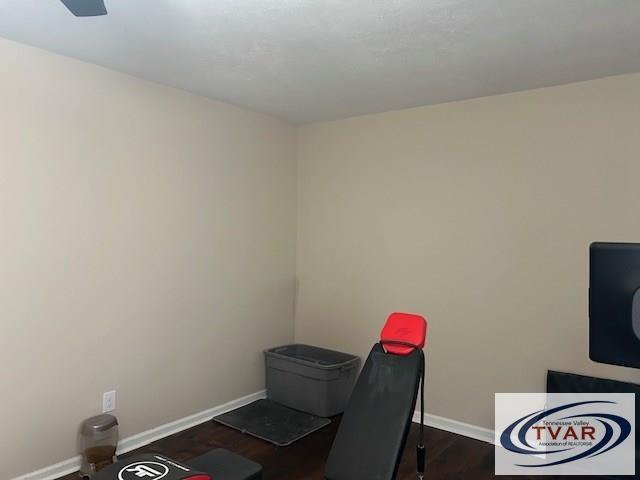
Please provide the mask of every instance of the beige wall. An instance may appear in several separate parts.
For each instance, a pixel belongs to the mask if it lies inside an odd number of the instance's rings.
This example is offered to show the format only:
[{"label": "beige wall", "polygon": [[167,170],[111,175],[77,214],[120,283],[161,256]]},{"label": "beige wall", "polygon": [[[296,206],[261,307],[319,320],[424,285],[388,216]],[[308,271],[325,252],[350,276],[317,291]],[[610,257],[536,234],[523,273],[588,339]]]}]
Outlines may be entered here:
[{"label": "beige wall", "polygon": [[0,39],[0,361],[2,428],[0,446],[0,479],[6,479],[74,456],[76,427],[83,418],[99,412],[102,391],[118,390],[118,414],[125,437],[264,388],[261,349],[292,340],[295,254],[295,129],[277,120]]},{"label": "beige wall", "polygon": [[493,392],[543,391],[547,368],[640,382],[640,373],[634,370],[595,364],[588,359],[587,304],[588,244],[595,240],[640,241],[640,75],[630,75],[559,87],[311,125],[301,129],[299,137],[298,234],[296,339],[365,355],[390,311],[399,310],[424,313],[430,320],[428,352],[428,412],[486,427],[493,427]]}]

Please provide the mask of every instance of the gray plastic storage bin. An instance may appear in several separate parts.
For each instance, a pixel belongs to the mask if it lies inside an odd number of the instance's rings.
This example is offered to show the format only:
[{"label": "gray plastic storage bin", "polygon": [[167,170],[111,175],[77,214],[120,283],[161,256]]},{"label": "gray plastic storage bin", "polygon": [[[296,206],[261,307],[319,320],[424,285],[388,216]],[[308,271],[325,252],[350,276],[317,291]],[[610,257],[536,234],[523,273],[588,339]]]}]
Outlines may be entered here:
[{"label": "gray plastic storage bin", "polygon": [[354,355],[302,344],[294,344],[265,350],[267,395],[269,399],[288,407],[323,417],[330,417],[343,412],[355,383],[360,365],[360,358]]}]

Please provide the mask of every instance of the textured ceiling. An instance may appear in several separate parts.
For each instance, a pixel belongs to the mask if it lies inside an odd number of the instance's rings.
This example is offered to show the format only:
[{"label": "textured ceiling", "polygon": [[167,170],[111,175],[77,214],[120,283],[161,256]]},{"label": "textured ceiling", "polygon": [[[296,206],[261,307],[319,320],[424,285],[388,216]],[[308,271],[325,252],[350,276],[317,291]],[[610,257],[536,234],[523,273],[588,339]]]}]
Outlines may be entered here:
[{"label": "textured ceiling", "polygon": [[0,0],[0,36],[108,67],[148,79],[299,122],[317,121],[502,93],[640,71],[640,0],[106,0],[108,17],[74,18],[58,0]]}]

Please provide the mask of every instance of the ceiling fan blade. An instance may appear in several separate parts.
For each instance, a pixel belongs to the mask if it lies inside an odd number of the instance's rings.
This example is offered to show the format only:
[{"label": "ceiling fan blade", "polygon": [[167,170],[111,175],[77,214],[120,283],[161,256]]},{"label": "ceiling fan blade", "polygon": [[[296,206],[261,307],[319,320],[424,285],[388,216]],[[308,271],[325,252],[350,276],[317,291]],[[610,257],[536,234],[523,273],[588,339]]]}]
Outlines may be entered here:
[{"label": "ceiling fan blade", "polygon": [[107,11],[103,0],[60,0],[75,16],[80,17],[95,16],[106,15]]}]

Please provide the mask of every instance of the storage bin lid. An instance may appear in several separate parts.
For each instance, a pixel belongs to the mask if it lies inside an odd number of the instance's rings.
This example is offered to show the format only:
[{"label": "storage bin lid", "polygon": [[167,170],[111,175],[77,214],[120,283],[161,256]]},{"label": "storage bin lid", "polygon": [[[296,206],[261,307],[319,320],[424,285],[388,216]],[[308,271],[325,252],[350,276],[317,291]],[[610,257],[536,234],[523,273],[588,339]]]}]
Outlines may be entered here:
[{"label": "storage bin lid", "polygon": [[293,344],[270,349],[265,352],[268,355],[282,357],[286,357],[289,359],[303,363],[312,364],[316,367],[321,368],[330,368],[343,365],[355,361],[359,358],[355,355],[303,344]]}]

